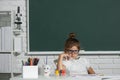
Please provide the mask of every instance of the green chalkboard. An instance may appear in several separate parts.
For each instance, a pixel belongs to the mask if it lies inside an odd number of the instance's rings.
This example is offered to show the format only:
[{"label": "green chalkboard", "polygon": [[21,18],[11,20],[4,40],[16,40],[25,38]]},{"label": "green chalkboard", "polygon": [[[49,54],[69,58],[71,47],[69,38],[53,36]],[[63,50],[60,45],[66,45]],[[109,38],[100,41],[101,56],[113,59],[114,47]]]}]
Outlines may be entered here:
[{"label": "green chalkboard", "polygon": [[29,39],[30,51],[63,51],[64,45],[64,43],[67,38],[69,33],[72,32],[76,33],[77,37],[77,38],[80,42],[81,46],[81,49],[83,49],[87,51],[119,51],[120,49],[120,0],[29,0]]}]

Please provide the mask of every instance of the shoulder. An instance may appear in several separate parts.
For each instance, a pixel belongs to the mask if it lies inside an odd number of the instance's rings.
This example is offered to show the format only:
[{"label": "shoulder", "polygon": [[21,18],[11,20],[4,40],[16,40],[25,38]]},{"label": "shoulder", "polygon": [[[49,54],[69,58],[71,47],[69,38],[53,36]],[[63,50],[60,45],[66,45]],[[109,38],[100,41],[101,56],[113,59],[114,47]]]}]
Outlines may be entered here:
[{"label": "shoulder", "polygon": [[80,57],[79,60],[87,60],[87,58]]},{"label": "shoulder", "polygon": [[88,59],[80,57],[78,60],[84,62],[88,62]]}]

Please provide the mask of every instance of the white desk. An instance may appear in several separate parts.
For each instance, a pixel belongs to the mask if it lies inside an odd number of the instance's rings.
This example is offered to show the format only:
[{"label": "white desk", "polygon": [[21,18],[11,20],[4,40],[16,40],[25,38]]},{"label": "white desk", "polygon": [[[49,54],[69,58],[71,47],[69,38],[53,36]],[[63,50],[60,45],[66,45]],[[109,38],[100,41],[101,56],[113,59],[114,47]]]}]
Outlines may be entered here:
[{"label": "white desk", "polygon": [[120,75],[115,75],[113,76],[101,76],[102,80],[120,80]]},{"label": "white desk", "polygon": [[12,80],[120,80],[120,75],[108,76],[93,76],[89,75],[91,76],[87,75],[83,76],[84,75],[80,76],[57,76],[59,77],[55,76],[46,77],[44,76],[39,76],[38,79],[23,79],[22,76],[17,76],[9,79]]},{"label": "white desk", "polygon": [[16,77],[10,78],[10,80],[102,80],[101,77],[97,76],[53,76],[47,77],[43,76],[39,76],[38,79],[23,79],[22,76],[18,76]]}]

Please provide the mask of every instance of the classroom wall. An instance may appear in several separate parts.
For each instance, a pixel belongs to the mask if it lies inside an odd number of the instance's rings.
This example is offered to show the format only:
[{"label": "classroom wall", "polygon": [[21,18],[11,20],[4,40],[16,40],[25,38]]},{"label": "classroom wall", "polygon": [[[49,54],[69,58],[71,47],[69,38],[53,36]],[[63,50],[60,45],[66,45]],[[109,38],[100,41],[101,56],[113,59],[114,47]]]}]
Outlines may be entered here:
[{"label": "classroom wall", "polygon": [[[26,43],[26,17],[24,16],[26,16],[25,1],[26,0],[0,0],[0,11],[13,11],[15,14],[17,11],[17,7],[20,6],[21,7],[21,11],[23,18],[22,16],[22,20],[23,24],[21,26],[23,30],[21,34],[22,35],[13,36],[16,38],[21,38],[22,41],[20,41]],[[4,52],[0,52],[0,73],[10,73],[11,69],[11,58],[10,49],[8,52],[8,48],[6,52],[5,53],[6,48],[5,47]],[[26,51],[26,44],[22,44],[22,49],[25,53]],[[3,25],[4,26],[6,25],[2,24],[0,26]],[[7,23],[3,22],[1,23],[5,23],[5,24]],[[2,28],[5,30],[3,26]],[[3,33],[2,35],[4,35]],[[0,41],[1,43],[1,39]],[[11,36],[12,38],[12,35]],[[10,48],[10,45],[9,46]]]},{"label": "classroom wall", "polygon": [[[26,49],[27,46],[26,41],[26,36],[27,38],[26,33],[26,10],[25,1],[27,0],[0,0],[0,10],[13,10],[17,11],[17,6],[20,6],[21,7],[21,11],[23,16],[22,15],[22,20],[23,24],[22,25],[23,31],[20,36],[21,38],[22,36],[23,44],[22,46],[23,52],[19,54],[21,55],[14,55],[13,62],[13,68],[14,72],[19,73],[21,73],[22,69],[22,65],[21,60],[27,60],[28,57],[30,57],[25,55],[26,53],[24,52],[28,51]],[[102,54],[98,53],[100,54],[82,54],[81,57],[85,57],[89,59],[90,62],[96,73],[109,74],[120,74],[120,55],[118,54]],[[53,71],[56,68],[54,63],[53,61],[58,58],[57,52],[56,55],[35,55],[32,57],[36,57],[40,58],[39,65],[40,68],[44,63],[45,57],[48,56],[48,60],[49,58],[48,62],[52,67]],[[5,56],[10,54],[1,53],[2,55],[2,56],[0,55],[0,60],[1,59],[4,59],[2,60],[3,62],[0,62],[0,66],[2,66],[2,67],[7,69],[8,70],[10,71],[2,71],[0,69],[0,73],[7,72],[5,73],[9,73],[10,72],[11,65],[7,66],[9,67],[3,67],[6,65],[2,64],[5,62],[3,61],[6,60],[6,62],[11,63],[11,62],[10,58],[7,58],[8,56],[7,57]],[[1,58],[1,57],[3,57],[5,58]]]},{"label": "classroom wall", "polygon": [[[98,55],[91,55],[93,54],[89,55],[82,55],[81,53],[81,57],[84,57],[88,59],[91,65],[94,69],[96,73],[105,74],[120,74],[120,56],[118,55],[108,55],[110,54],[106,55],[100,55],[102,54]],[[17,67],[15,68],[19,69],[14,71],[19,72],[21,71],[21,64],[22,66],[21,60],[25,60],[30,56],[24,56],[20,55],[22,56],[17,56],[16,58],[17,62],[16,60],[14,63],[18,64],[13,67]],[[53,61],[58,58],[58,55],[50,55],[52,56],[48,56],[48,60],[49,58],[48,62],[50,65],[51,67],[52,65],[52,69],[56,68]],[[35,56],[39,58],[40,58],[39,66],[41,67],[44,63],[45,57],[47,56]]]}]

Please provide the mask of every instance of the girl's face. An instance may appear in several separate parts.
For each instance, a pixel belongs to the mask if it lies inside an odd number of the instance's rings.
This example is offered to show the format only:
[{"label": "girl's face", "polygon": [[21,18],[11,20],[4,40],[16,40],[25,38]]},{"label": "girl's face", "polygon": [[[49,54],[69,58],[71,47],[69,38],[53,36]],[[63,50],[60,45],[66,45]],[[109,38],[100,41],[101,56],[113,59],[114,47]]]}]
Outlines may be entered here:
[{"label": "girl's face", "polygon": [[68,50],[68,55],[69,53],[70,58],[76,59],[78,55],[79,51],[77,47],[75,46],[74,46]]}]

